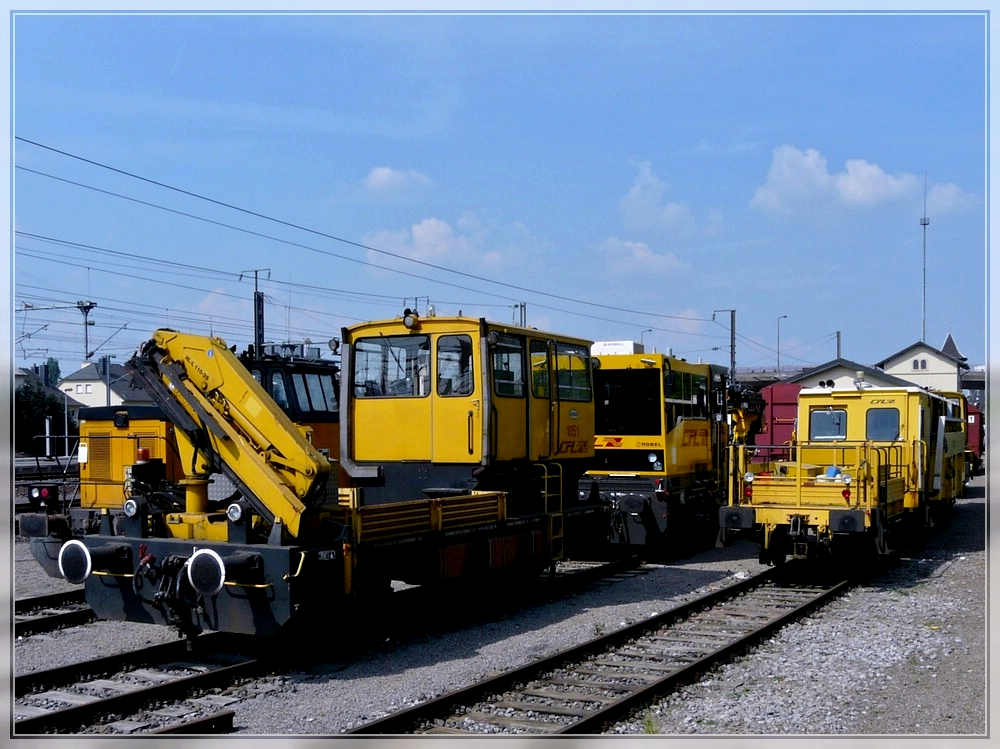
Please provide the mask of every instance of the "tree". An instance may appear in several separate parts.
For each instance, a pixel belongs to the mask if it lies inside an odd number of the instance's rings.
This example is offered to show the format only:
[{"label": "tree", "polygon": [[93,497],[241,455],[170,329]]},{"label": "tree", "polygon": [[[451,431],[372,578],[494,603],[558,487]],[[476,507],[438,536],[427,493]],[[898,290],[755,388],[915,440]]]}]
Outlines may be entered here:
[{"label": "tree", "polygon": [[[46,451],[45,439],[35,439],[36,436],[45,434],[45,416],[52,416],[51,434],[62,435],[65,430],[65,403],[41,387],[32,383],[26,383],[15,391],[14,430],[14,443],[15,451],[35,455],[44,455]],[[75,419],[70,418],[69,430],[72,435],[78,434],[78,427]]]},{"label": "tree", "polygon": [[49,356],[44,366],[48,375],[47,383],[54,387],[58,383],[61,378],[61,374],[59,364],[57,360]]}]

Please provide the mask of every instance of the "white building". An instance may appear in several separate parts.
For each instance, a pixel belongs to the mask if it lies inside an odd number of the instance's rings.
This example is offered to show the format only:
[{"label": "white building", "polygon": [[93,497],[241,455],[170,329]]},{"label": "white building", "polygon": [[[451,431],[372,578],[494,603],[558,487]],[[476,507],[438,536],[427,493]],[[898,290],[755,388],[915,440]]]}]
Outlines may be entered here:
[{"label": "white building", "polygon": [[937,349],[923,342],[917,342],[879,362],[874,366],[886,373],[909,381],[921,387],[943,391],[958,392],[962,391],[962,375],[970,370],[966,359],[959,352],[950,333],[941,349]]},{"label": "white building", "polygon": [[900,377],[893,376],[881,370],[866,366],[843,358],[839,358],[827,363],[805,370],[797,376],[785,380],[785,382],[795,383],[807,388],[816,387],[827,387],[846,388],[858,386],[859,381],[867,385],[879,387],[904,387],[915,384]]},{"label": "white building", "polygon": [[109,363],[109,372],[103,373],[97,363],[84,362],[81,369],[63,378],[58,385],[59,390],[66,393],[85,407],[132,405],[150,405],[153,399],[142,389],[132,387],[131,379],[126,369],[121,365]]}]

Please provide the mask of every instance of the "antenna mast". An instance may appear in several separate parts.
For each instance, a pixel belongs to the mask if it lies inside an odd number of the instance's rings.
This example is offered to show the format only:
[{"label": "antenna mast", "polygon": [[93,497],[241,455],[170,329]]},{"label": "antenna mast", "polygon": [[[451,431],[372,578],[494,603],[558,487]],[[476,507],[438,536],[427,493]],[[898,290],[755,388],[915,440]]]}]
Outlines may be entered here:
[{"label": "antenna mast", "polygon": [[256,269],[254,270],[241,271],[239,279],[241,281],[244,274],[254,273],[254,358],[260,358],[263,354],[264,330],[264,294],[258,290],[258,274],[262,272],[268,272],[268,280],[270,277],[270,269]]},{"label": "antenna mast", "polygon": [[920,220],[920,224],[923,228],[923,277],[922,300],[922,323],[921,342],[926,342],[926,242],[927,230],[930,220],[927,216],[927,174],[925,171],[924,198],[924,206],[923,215]]}]

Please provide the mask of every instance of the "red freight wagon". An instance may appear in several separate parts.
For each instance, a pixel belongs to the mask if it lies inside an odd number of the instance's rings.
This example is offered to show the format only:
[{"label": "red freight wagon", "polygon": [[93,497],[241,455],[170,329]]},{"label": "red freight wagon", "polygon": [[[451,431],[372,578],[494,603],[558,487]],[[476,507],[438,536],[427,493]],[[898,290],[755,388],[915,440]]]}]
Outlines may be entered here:
[{"label": "red freight wagon", "polygon": [[789,382],[776,382],[761,389],[761,394],[765,402],[760,431],[756,436],[756,445],[781,446],[790,444],[794,434],[797,411],[797,400],[802,384]]},{"label": "red freight wagon", "polygon": [[978,407],[970,403],[968,406],[967,421],[968,419],[967,438],[966,461],[970,468],[970,475],[976,475],[982,472],[983,468],[985,443],[985,426],[982,412]]}]

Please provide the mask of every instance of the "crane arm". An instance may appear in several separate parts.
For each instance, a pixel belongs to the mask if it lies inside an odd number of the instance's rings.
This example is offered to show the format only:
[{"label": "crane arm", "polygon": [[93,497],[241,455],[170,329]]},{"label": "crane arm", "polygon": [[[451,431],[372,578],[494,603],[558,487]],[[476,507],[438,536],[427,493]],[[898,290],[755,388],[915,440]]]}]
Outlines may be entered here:
[{"label": "crane arm", "polygon": [[322,495],[333,465],[317,451],[220,338],[187,334],[160,328],[126,364],[135,379],[158,401],[163,411],[206,460],[208,472],[224,473],[262,516],[270,522],[280,521],[294,538],[300,535],[303,517]]}]

